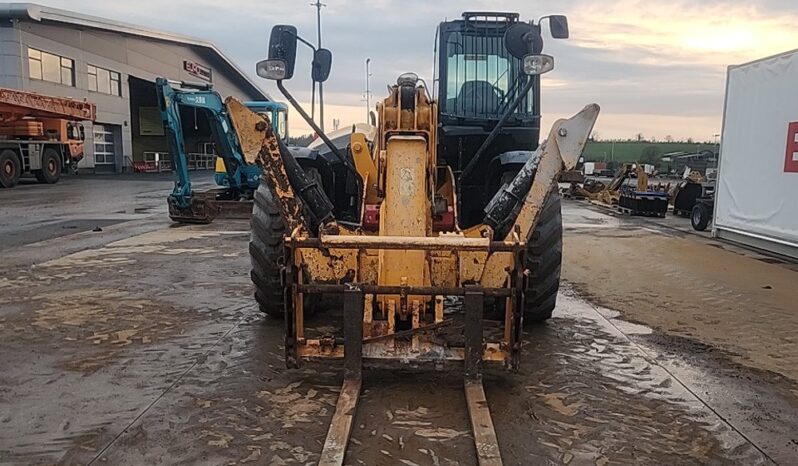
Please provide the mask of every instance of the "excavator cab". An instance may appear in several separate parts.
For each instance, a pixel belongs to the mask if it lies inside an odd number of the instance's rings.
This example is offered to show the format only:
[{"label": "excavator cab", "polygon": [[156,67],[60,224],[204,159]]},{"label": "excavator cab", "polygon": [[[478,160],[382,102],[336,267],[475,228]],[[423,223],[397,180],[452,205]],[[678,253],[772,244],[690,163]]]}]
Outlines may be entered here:
[{"label": "excavator cab", "polygon": [[264,101],[248,101],[243,104],[251,110],[255,112],[268,117],[273,124],[276,136],[280,139],[287,143],[288,137],[288,106],[282,102]]},{"label": "excavator cab", "polygon": [[[248,101],[243,103],[247,108],[259,114],[267,117],[273,123],[276,136],[281,140],[288,143],[288,108],[286,104],[280,102],[266,101]],[[214,169],[215,167],[214,179],[217,185],[227,188],[230,187],[228,171],[223,157],[219,156],[215,158]],[[258,176],[261,170],[255,165],[248,167],[243,167],[242,169]]]}]

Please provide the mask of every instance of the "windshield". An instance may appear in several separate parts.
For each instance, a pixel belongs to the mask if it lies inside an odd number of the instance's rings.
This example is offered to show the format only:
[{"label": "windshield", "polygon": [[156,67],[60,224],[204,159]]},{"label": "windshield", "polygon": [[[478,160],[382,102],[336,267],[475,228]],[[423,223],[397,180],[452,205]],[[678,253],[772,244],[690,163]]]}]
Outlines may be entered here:
[{"label": "windshield", "polygon": [[[503,35],[489,36],[453,32],[448,35],[444,44],[445,62],[445,99],[441,103],[443,112],[454,115],[479,117],[484,118],[499,118],[518,93],[519,86],[520,60],[510,55],[504,46]],[[532,113],[533,98],[529,95],[526,100],[515,113]]]}]

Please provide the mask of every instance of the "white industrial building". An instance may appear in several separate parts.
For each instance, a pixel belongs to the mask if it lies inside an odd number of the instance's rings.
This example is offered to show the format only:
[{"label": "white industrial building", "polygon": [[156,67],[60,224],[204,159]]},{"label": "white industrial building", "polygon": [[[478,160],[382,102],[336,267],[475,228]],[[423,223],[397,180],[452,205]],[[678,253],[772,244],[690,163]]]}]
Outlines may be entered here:
[{"label": "white industrial building", "polygon": [[[156,77],[196,82],[211,83],[222,96],[234,96],[243,100],[268,100],[268,96],[240,69],[214,45],[210,42],[49,7],[25,3],[0,4],[0,86],[51,95],[89,100],[97,105],[97,122],[87,126],[86,158],[79,165],[81,170],[104,172],[119,172],[129,170],[134,162],[143,161],[146,154],[168,151],[157,103],[154,82]],[[209,126],[203,115],[186,115],[187,147],[191,152],[210,140]]]}]

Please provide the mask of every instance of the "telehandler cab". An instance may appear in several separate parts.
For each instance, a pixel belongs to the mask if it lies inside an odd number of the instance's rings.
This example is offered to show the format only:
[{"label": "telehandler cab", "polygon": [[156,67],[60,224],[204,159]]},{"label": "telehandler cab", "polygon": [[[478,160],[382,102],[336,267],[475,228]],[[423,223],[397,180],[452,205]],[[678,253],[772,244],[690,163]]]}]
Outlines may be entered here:
[{"label": "telehandler cab", "polygon": [[[289,150],[276,136],[267,118],[252,112],[233,98],[225,103],[247,162],[260,164],[265,175],[255,195],[250,248],[257,299],[263,311],[285,319],[285,354],[289,368],[307,360],[344,359],[344,383],[319,464],[329,465],[343,462],[360,391],[362,365],[413,366],[464,363],[466,396],[480,465],[502,464],[481,380],[483,363],[498,363],[512,369],[518,369],[524,319],[541,320],[550,317],[559,283],[562,225],[556,182],[559,173],[576,165],[598,115],[599,107],[593,103],[571,118],[555,121],[547,140],[538,146],[540,114],[540,76],[554,68],[554,58],[544,54],[540,22],[521,22],[516,13],[465,13],[462,18],[439,25],[436,98],[415,73],[402,74],[376,109],[377,127],[373,140],[354,130],[346,147],[337,147],[323,134],[283,84],[294,74],[298,39],[304,43],[293,26],[274,26],[271,35],[268,58],[257,65],[258,76],[274,80],[288,101],[329,146],[330,154],[321,165],[308,151]],[[326,81],[331,68],[332,53],[322,49],[314,51],[313,80]],[[321,296],[343,296],[336,312],[306,313],[310,301]],[[554,38],[568,38],[567,19],[562,16],[548,16],[551,33]],[[499,322],[483,325],[488,316]]]}]

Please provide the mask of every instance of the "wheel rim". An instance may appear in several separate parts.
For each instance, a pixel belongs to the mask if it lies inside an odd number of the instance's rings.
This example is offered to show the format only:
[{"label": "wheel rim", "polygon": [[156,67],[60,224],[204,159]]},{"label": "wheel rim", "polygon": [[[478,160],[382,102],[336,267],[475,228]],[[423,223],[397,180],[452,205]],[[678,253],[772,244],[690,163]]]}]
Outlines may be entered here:
[{"label": "wheel rim", "polygon": [[3,170],[4,174],[8,177],[13,177],[15,173],[15,168],[14,164],[10,161],[6,160],[3,165]]},{"label": "wheel rim", "polygon": [[56,164],[54,160],[52,159],[50,159],[47,164],[48,173],[51,175],[54,175],[56,171]]},{"label": "wheel rim", "polygon": [[696,210],[693,214],[693,221],[695,224],[699,224],[701,219],[701,214],[700,210]]}]

